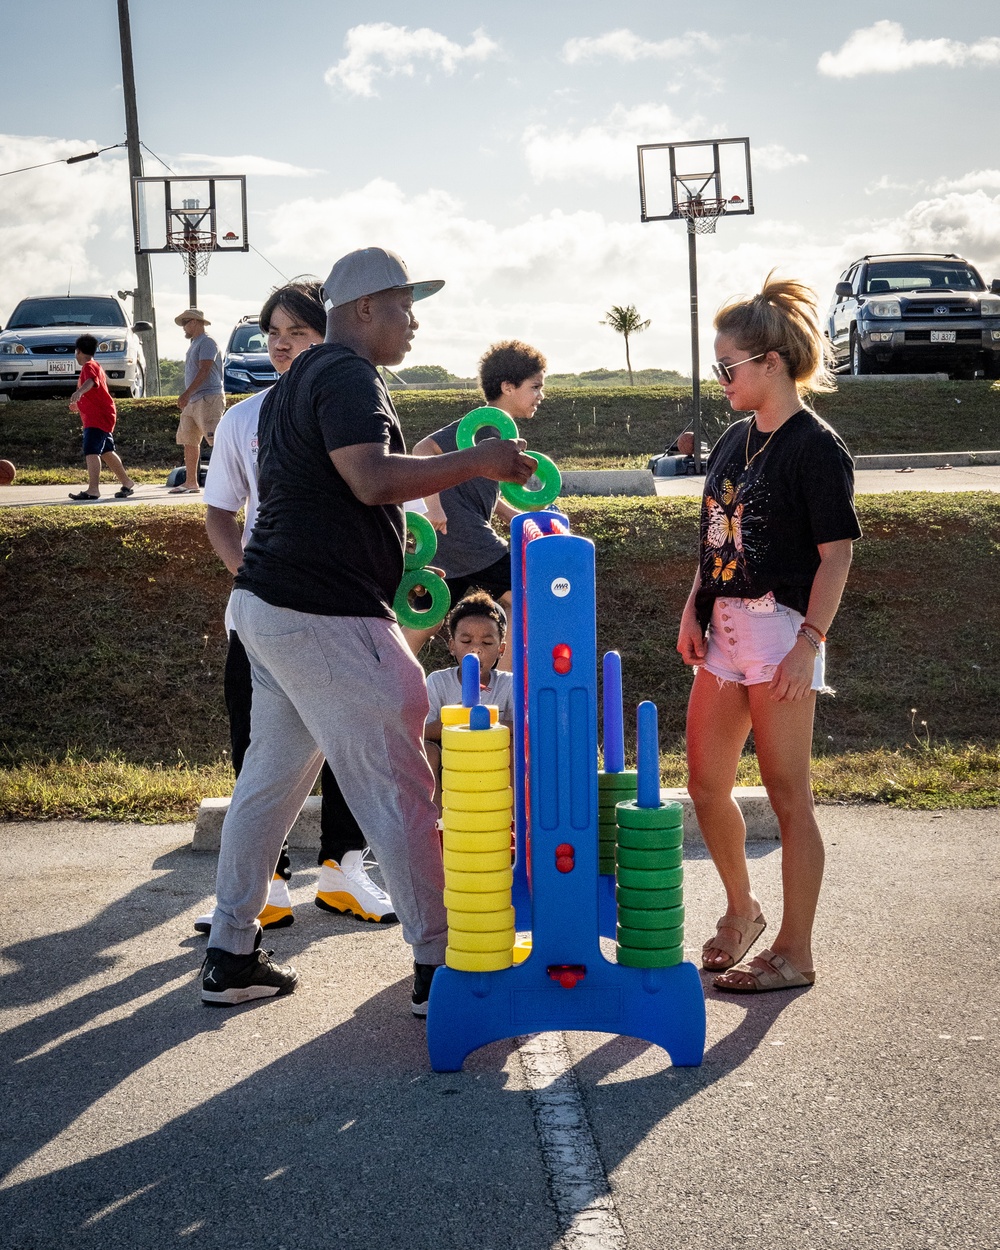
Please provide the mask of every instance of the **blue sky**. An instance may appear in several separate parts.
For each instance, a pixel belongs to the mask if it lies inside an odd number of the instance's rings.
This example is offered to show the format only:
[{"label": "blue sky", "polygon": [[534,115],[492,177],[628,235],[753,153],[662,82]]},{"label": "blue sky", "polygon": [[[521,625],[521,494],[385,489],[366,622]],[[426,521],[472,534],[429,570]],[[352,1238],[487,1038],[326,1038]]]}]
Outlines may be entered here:
[{"label": "blue sky", "polygon": [[[686,239],[680,223],[639,223],[635,143],[747,134],[752,146],[756,216],[723,222],[716,236],[699,241],[704,358],[711,351],[710,313],[729,294],[755,290],[770,267],[812,281],[825,302],[842,267],[865,250],[961,251],[992,277],[1000,275],[1000,159],[994,137],[1000,94],[1000,19],[989,5],[914,2],[840,7],[724,0],[697,9],[668,0],[640,2],[371,3],[294,0],[284,6],[209,0],[184,10],[150,0],[131,0],[141,138],[177,172],[247,172],[251,242],[262,253],[215,257],[198,291],[221,338],[242,313],[255,311],[280,274],[319,273],[349,248],[375,242],[400,251],[416,277],[444,277],[446,289],[420,308],[422,326],[409,360],[471,373],[488,342],[514,334],[538,344],[558,371],[621,365],[620,340],[598,322],[611,304],[634,302],[653,325],[634,345],[634,364],[686,369],[688,362]],[[0,84],[0,172],[120,141],[124,132],[115,0],[95,0],[84,10],[66,0],[39,0],[4,12],[5,68]],[[134,285],[125,157],[111,152],[95,161],[0,178],[0,323],[24,294],[73,290],[107,291]],[[171,318],[186,302],[186,280],[176,257],[155,257],[153,271],[162,355],[183,353]],[[146,174],[166,172],[147,154]]]}]

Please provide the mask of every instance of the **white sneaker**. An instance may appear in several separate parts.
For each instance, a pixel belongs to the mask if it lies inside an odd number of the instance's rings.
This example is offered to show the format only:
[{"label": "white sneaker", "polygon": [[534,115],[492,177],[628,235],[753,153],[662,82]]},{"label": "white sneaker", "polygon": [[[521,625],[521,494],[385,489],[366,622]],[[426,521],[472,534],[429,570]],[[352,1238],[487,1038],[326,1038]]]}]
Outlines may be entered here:
[{"label": "white sneaker", "polygon": [[[275,875],[270,884],[267,903],[257,918],[263,929],[274,929],[287,927],[294,923],[294,918],[287,883],[281,876]],[[206,934],[210,932],[214,916],[214,911],[197,917],[193,925],[197,932]]]},{"label": "white sneaker", "polygon": [[326,860],[321,867],[315,903],[324,910],[354,915],[361,919],[384,924],[391,924],[397,921],[389,895],[375,884],[367,874],[363,851],[353,850],[345,853],[340,864],[333,860]]}]

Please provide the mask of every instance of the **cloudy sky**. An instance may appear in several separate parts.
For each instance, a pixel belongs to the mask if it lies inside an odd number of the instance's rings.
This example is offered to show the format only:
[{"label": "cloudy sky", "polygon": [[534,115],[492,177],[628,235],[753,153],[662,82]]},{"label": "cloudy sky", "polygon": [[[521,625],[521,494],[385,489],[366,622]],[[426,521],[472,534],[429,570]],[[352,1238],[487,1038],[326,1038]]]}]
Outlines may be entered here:
[{"label": "cloudy sky", "polygon": [[[279,275],[325,274],[334,258],[351,248],[375,242],[401,252],[415,278],[446,278],[445,290],[425,305],[410,363],[439,363],[467,375],[490,340],[515,334],[539,345],[556,371],[621,366],[620,340],[598,322],[611,304],[635,303],[653,325],[633,346],[636,366],[689,368],[686,236],[680,222],[639,222],[635,144],[744,135],[751,137],[756,215],[722,222],[716,235],[699,241],[704,360],[711,344],[710,313],[727,295],[752,291],[771,267],[812,281],[826,301],[843,266],[868,250],[959,251],[981,267],[987,280],[1000,275],[1000,157],[995,136],[1000,94],[1000,17],[990,4],[893,3],[828,6],[730,0],[695,7],[672,0],[448,2],[290,0],[286,5],[209,0],[184,8],[131,0],[139,111],[147,174],[173,172],[247,173],[251,253],[215,257],[198,295],[221,338],[241,314],[255,312]],[[4,68],[0,83],[0,173],[122,141],[124,127],[115,0],[36,0],[3,12]],[[135,285],[125,154],[114,150],[93,161],[0,176],[0,324],[25,295],[125,289]],[[161,355],[180,356],[184,346],[171,318],[188,303],[182,264],[173,256],[152,259]]]}]

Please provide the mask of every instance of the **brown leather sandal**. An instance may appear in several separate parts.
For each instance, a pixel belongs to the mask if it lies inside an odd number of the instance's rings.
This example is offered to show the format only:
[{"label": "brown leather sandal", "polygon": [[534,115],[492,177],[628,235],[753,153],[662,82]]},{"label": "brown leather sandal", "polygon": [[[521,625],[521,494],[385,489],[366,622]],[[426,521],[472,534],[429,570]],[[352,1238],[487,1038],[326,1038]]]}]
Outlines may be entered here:
[{"label": "brown leather sandal", "polygon": [[[803,973],[782,957],[765,948],[749,963],[735,966],[713,980],[714,987],[727,992],[751,994],[813,986],[816,975],[814,971]],[[749,985],[731,979],[734,973],[745,974],[753,978]]]},{"label": "brown leather sandal", "polygon": [[[724,916],[717,922],[716,935],[705,944],[702,951],[702,966],[704,970],[718,972],[725,971],[737,964],[753,946],[766,928],[766,921],[761,913],[756,919],[749,919],[728,915]],[[728,963],[706,963],[705,958],[708,951],[713,949],[721,951],[730,958]],[[739,934],[738,940],[722,935],[722,929],[732,930]]]}]

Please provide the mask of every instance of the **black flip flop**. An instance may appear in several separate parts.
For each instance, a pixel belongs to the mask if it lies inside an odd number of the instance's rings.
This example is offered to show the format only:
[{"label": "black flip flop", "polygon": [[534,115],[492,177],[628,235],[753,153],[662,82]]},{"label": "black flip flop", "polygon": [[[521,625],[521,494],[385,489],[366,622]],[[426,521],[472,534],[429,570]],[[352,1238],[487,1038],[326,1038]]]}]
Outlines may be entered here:
[{"label": "black flip flop", "polygon": [[100,496],[96,495],[92,495],[87,492],[81,492],[77,493],[70,493],[69,498],[74,501],[96,501],[100,499]]}]

